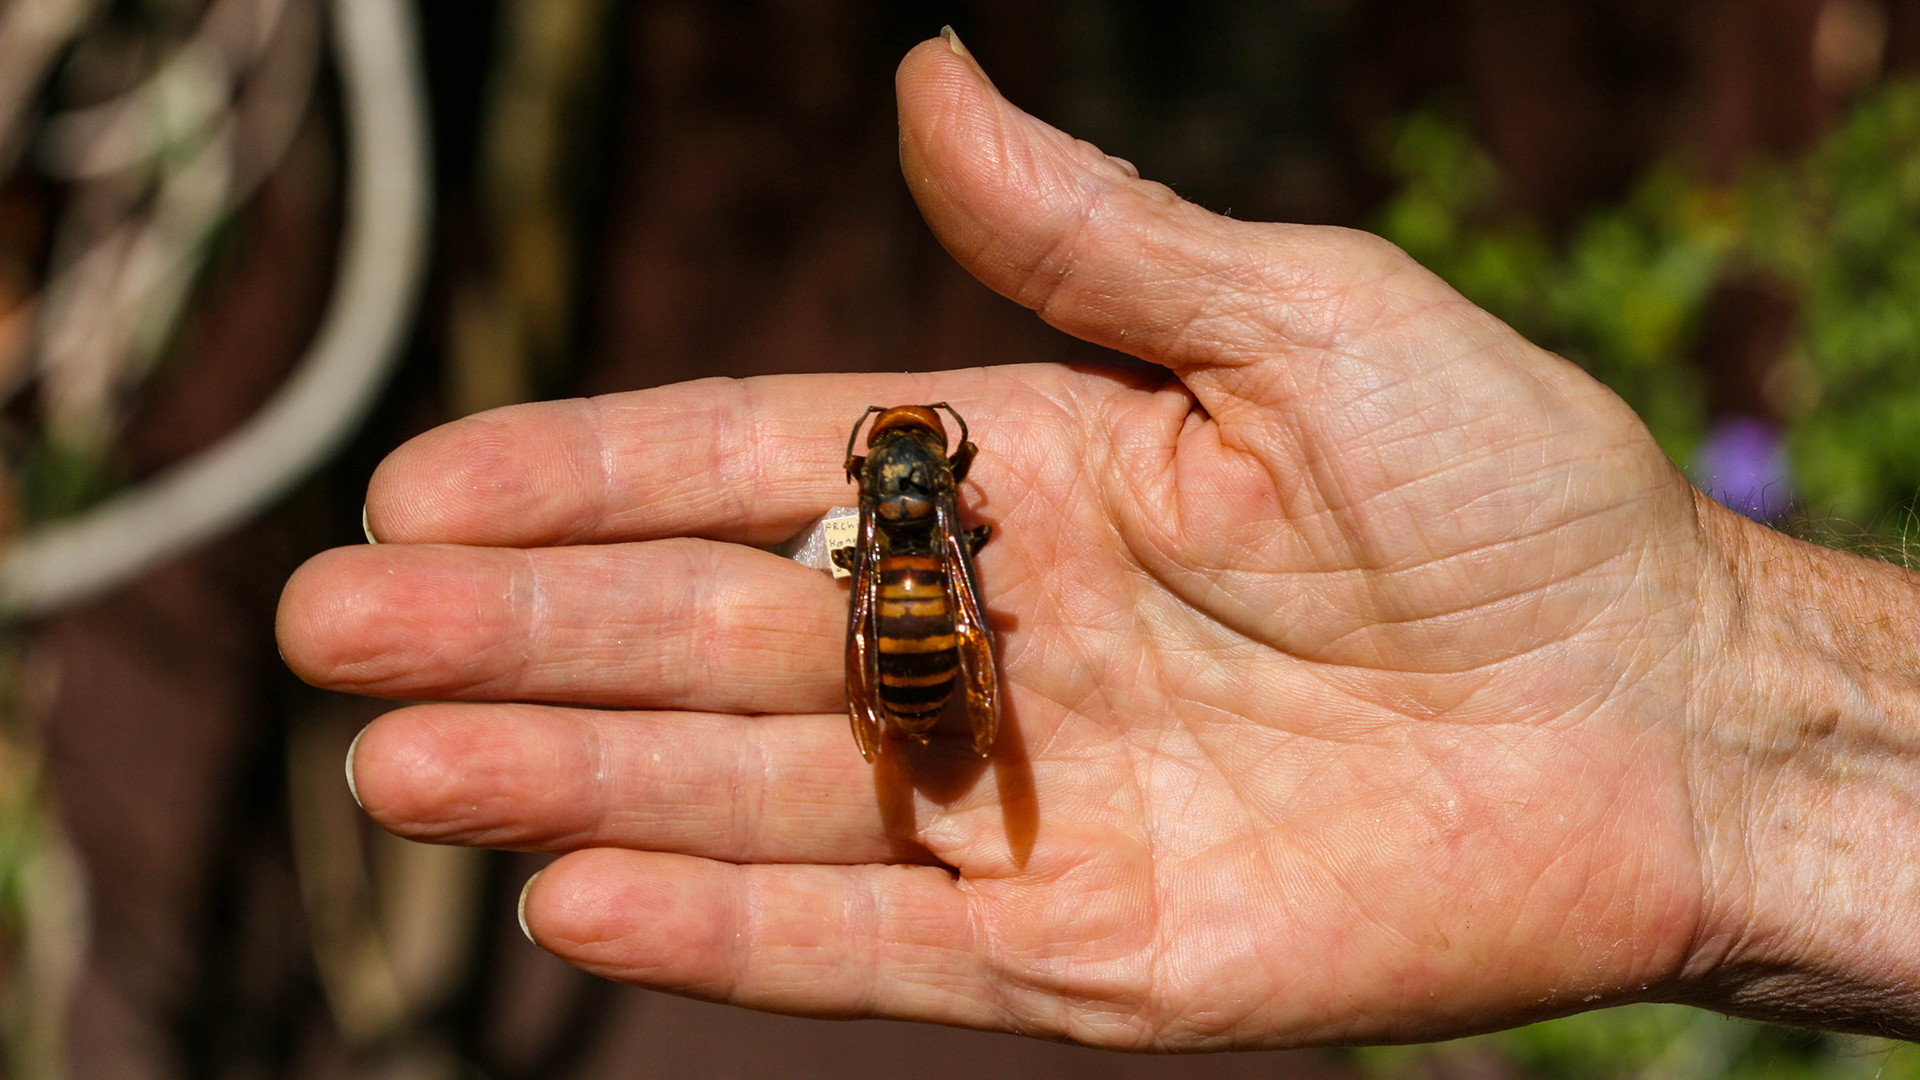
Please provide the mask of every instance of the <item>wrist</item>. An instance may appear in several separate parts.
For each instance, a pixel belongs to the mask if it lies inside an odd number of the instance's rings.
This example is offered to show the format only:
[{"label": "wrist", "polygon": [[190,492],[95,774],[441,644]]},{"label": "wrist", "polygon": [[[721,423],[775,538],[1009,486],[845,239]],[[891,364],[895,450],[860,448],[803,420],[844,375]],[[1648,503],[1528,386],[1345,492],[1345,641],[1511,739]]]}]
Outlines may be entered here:
[{"label": "wrist", "polygon": [[1920,711],[1920,577],[1894,566],[1795,541],[1702,500],[1701,519],[1716,557],[1704,573],[1699,678],[1687,711],[1687,770],[1703,864],[1704,918],[1689,965],[1688,1000],[1735,1014],[1775,1021],[1906,1036],[1920,1034]]}]

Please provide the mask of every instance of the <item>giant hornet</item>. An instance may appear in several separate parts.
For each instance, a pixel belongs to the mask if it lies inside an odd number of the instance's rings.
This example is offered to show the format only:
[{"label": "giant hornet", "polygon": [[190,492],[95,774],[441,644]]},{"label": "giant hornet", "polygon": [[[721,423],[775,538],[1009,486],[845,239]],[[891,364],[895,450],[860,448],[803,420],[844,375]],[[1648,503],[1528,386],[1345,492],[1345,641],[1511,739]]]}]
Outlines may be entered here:
[{"label": "giant hornet", "polygon": [[[992,750],[1000,717],[998,681],[972,557],[991,535],[988,525],[965,531],[959,524],[956,491],[977,453],[963,418],[945,402],[924,406],[869,407],[850,433],[845,464],[848,479],[859,484],[859,515],[857,544],[832,552],[834,562],[853,576],[846,655],[848,705],[855,740],[865,760],[875,759],[887,720],[923,744],[961,679],[974,749],[984,757]],[[940,408],[959,423],[960,445],[950,458]],[[867,436],[865,457],[853,453],[862,426],[877,412]]]}]

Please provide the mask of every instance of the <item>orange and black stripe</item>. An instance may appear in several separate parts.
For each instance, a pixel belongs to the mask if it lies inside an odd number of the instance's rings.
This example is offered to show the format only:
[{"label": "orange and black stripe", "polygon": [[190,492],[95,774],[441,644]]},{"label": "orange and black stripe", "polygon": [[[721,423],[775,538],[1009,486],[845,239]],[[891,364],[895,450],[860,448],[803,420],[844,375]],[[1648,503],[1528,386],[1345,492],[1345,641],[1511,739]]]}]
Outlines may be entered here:
[{"label": "orange and black stripe", "polygon": [[876,623],[878,643],[879,700],[884,710],[910,732],[923,731],[930,727],[952,694],[959,662],[952,614],[948,606],[945,572],[937,559],[923,554],[901,554],[882,557],[875,568],[879,590]]}]

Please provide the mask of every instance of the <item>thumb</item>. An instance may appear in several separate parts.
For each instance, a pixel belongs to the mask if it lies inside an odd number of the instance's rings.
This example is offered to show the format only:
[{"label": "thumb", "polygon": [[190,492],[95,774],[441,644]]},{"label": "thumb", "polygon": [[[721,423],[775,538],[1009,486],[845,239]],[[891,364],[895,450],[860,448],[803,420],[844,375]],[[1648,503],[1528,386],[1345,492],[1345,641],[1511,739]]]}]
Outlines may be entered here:
[{"label": "thumb", "polygon": [[[944,38],[923,42],[905,57],[896,75],[902,170],[923,215],[948,251],[984,283],[1072,335],[1175,369],[1216,415],[1235,400],[1267,405],[1289,394],[1284,356],[1304,350],[1324,351],[1349,345],[1356,327],[1400,326],[1440,304],[1470,306],[1388,242],[1347,229],[1237,222],[1182,200],[1164,185],[1141,179],[1133,167],[1034,118],[1003,99],[950,30]],[[1387,348],[1381,359],[1391,364],[1407,350]]]}]

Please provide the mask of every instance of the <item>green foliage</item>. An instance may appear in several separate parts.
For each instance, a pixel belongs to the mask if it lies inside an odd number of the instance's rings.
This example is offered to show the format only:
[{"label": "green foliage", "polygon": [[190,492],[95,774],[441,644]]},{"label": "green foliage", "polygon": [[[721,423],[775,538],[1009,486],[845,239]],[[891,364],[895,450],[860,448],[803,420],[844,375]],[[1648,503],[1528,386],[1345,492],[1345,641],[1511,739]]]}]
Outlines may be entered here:
[{"label": "green foliage", "polygon": [[1789,421],[1788,445],[1801,504],[1815,513],[1840,517],[1885,533],[1908,531],[1920,482],[1920,84],[1890,84],[1864,100],[1841,127],[1801,161],[1754,168],[1736,184],[1709,185],[1675,162],[1656,167],[1617,205],[1591,212],[1557,245],[1503,201],[1498,170],[1459,120],[1429,109],[1403,122],[1388,153],[1400,189],[1380,215],[1379,230],[1472,299],[1538,342],[1585,366],[1637,408],[1672,457],[1686,461],[1706,422],[1702,376],[1691,360],[1706,306],[1716,284],[1735,272],[1760,272],[1790,287],[1799,299],[1798,345],[1766,387]]},{"label": "green foliage", "polygon": [[1556,250],[1536,224],[1513,213],[1503,201],[1498,170],[1460,122],[1436,111],[1424,111],[1403,123],[1389,155],[1402,186],[1380,215],[1380,231],[1471,299],[1532,339],[1577,361],[1615,389],[1640,412],[1671,455],[1683,458],[1698,439],[1705,417],[1698,374],[1684,362],[1709,293],[1724,266],[1738,230],[1726,201],[1694,188],[1677,168],[1655,171],[1622,205],[1591,216]]},{"label": "green foliage", "polygon": [[1810,505],[1853,521],[1910,520],[1896,511],[1911,504],[1920,486],[1920,84],[1892,85],[1862,105],[1812,156],[1799,179],[1798,199],[1775,229],[1787,237],[1770,253],[1773,263],[1800,287],[1803,301],[1801,342],[1817,380],[1818,401],[1793,427],[1790,443],[1798,482]]},{"label": "green foliage", "polygon": [[1641,1004],[1565,1017],[1508,1032],[1431,1046],[1367,1048],[1354,1053],[1366,1074],[1384,1080],[1420,1075],[1467,1075],[1477,1073],[1599,1080],[1630,1077],[1735,1080],[1906,1080],[1920,1076],[1920,1048],[1890,1040],[1828,1034],[1749,1023],[1678,1005]]},{"label": "green foliage", "polygon": [[122,472],[102,450],[68,444],[48,438],[29,444],[18,466],[21,514],[25,521],[36,524],[76,514],[105,499],[125,482]]}]

